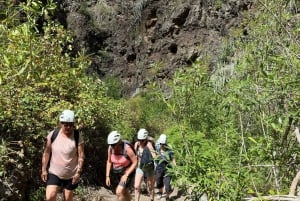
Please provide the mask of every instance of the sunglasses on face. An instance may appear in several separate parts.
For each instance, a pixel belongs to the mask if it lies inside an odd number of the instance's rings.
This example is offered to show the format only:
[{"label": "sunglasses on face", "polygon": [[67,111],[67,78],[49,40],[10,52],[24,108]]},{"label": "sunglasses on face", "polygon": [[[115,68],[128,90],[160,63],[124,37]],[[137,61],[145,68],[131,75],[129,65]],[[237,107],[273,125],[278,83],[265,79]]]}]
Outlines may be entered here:
[{"label": "sunglasses on face", "polygon": [[115,146],[119,144],[117,142],[116,144],[112,144],[110,145],[112,148],[117,147]]},{"label": "sunglasses on face", "polygon": [[167,145],[165,144],[159,143],[161,144],[159,145]]},{"label": "sunglasses on face", "polygon": [[74,123],[70,122],[61,122],[61,124],[65,127],[73,127]]}]

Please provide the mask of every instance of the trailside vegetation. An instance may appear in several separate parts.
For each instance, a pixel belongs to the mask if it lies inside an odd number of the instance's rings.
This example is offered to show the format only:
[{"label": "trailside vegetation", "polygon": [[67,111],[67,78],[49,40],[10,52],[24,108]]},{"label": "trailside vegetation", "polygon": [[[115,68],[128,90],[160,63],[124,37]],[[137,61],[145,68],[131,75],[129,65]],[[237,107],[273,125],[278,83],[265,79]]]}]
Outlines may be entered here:
[{"label": "trailside vegetation", "polygon": [[[1,137],[0,144],[0,197],[10,200],[30,200],[31,196],[38,200],[43,200],[32,192],[39,187],[44,188],[40,179],[40,167],[42,150],[47,133],[57,126],[59,113],[65,109],[71,109],[76,112],[78,129],[84,131],[87,151],[92,157],[87,157],[86,163],[92,160],[94,152],[99,156],[104,155],[107,133],[112,129],[118,127],[124,108],[120,102],[111,99],[106,96],[106,88],[102,81],[93,75],[87,76],[86,70],[90,63],[84,51],[72,56],[72,37],[60,24],[50,19],[57,6],[51,0],[44,4],[40,1],[31,0],[17,4],[11,0],[0,4],[6,9],[1,9],[0,38],[0,104],[0,133]],[[38,189],[39,194],[43,195],[43,189]],[[94,178],[94,174],[89,177]]]},{"label": "trailside vegetation", "polygon": [[[240,200],[248,196],[255,196],[281,194],[288,194],[290,185],[298,169],[299,159],[298,152],[299,148],[294,133],[295,127],[299,126],[300,71],[299,64],[299,55],[300,51],[299,40],[299,16],[292,12],[291,5],[281,1],[257,1],[255,13],[245,13],[245,30],[233,30],[230,37],[224,40],[224,45],[221,49],[217,63],[213,72],[208,73],[208,67],[205,63],[206,58],[201,58],[191,67],[178,72],[170,85],[173,93],[171,99],[165,101],[178,123],[165,132],[170,135],[177,156],[178,166],[174,172],[180,185],[187,184],[189,188],[193,188],[190,200],[198,200],[205,193],[211,200]],[[293,9],[298,9],[293,3]]]}]

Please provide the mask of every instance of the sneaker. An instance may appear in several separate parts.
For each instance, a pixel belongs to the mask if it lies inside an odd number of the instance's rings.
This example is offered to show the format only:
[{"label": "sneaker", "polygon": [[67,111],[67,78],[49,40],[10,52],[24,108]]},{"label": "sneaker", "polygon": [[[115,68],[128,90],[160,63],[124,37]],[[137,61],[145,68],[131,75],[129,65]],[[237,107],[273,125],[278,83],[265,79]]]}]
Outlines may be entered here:
[{"label": "sneaker", "polygon": [[161,199],[162,197],[162,193],[160,192],[158,192],[156,197],[157,199]]}]

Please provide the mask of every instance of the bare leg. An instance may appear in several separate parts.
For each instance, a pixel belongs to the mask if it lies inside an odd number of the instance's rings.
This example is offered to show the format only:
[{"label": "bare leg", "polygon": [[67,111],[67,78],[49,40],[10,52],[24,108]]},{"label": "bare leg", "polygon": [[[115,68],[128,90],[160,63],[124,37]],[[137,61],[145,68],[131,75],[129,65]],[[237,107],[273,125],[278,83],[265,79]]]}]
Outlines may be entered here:
[{"label": "bare leg", "polygon": [[64,197],[65,201],[73,201],[73,194],[74,196],[73,190],[70,190],[64,189]]},{"label": "bare leg", "polygon": [[154,200],[154,189],[155,179],[155,175],[154,175],[150,177],[147,177],[147,185],[149,188],[149,193],[151,200]]},{"label": "bare leg", "polygon": [[164,187],[160,188],[159,187],[157,195],[157,199],[160,199],[162,197],[163,193],[163,188]]},{"label": "bare leg", "polygon": [[46,201],[56,201],[57,193],[58,193],[59,187],[55,185],[47,185],[46,190]]},{"label": "bare leg", "polygon": [[135,176],[134,189],[135,197],[135,201],[139,201],[140,197],[140,191],[141,183],[143,179],[143,175],[141,174],[136,174]]},{"label": "bare leg", "polygon": [[118,185],[118,186],[116,190],[117,200],[120,201],[130,201],[131,199],[130,192],[129,194],[129,189],[125,188],[122,186]]}]

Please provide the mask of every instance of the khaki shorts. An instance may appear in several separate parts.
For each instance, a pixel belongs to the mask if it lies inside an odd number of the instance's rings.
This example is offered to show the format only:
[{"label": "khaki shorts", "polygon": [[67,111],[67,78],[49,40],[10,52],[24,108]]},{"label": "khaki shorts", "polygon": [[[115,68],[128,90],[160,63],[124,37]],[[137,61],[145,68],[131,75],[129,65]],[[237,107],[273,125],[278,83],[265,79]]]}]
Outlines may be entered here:
[{"label": "khaki shorts", "polygon": [[146,177],[151,177],[155,175],[155,170],[154,169],[148,172],[144,172],[141,168],[137,167],[139,168],[136,168],[136,174],[138,174],[142,175]]}]

